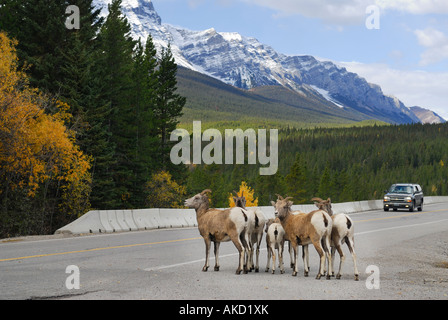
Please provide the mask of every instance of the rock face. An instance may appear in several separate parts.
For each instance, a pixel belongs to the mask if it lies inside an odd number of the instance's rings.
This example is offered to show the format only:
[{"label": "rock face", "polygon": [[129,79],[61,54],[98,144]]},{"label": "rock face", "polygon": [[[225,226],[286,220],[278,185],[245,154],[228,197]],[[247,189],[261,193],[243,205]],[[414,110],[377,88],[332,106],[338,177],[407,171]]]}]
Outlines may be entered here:
[{"label": "rock face", "polygon": [[[324,98],[338,107],[364,114],[370,118],[377,119],[387,122],[397,124],[420,122],[421,120],[397,98],[384,95],[381,89],[378,85],[371,84],[356,74],[352,73],[330,61],[323,61],[310,56],[288,56],[277,52],[271,47],[260,43],[257,39],[243,36],[237,33],[217,32],[214,28],[203,31],[193,31],[165,24],[155,10],[151,0],[122,0],[123,13],[127,16],[133,30],[133,36],[145,41],[150,34],[159,51],[170,44],[173,55],[179,65],[205,74],[242,89],[251,89],[255,87],[270,85],[280,85],[296,91],[303,95],[316,95]],[[112,0],[95,0],[96,6],[104,8],[103,15],[107,15],[107,5]]]},{"label": "rock face", "polygon": [[447,121],[444,119],[436,113],[430,110],[416,106],[412,107],[410,107],[411,111],[420,119],[422,123],[428,123],[435,124],[444,123]]}]

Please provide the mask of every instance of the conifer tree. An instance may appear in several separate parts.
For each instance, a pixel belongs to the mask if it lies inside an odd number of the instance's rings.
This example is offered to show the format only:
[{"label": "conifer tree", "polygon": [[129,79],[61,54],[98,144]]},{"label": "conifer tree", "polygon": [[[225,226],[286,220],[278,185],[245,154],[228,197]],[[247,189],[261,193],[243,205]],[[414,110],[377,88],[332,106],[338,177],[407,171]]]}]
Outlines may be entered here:
[{"label": "conifer tree", "polygon": [[299,154],[297,155],[290,172],[285,178],[285,182],[287,190],[288,196],[292,196],[294,198],[294,202],[298,204],[301,203],[307,203],[309,200],[309,195],[306,189],[307,185],[307,179],[306,166],[302,162],[301,158]]},{"label": "conifer tree", "polygon": [[170,150],[173,145],[170,141],[170,133],[175,130],[179,121],[179,117],[183,115],[182,110],[186,102],[185,98],[176,93],[177,87],[177,78],[176,80],[177,67],[172,54],[170,46],[162,50],[157,77],[158,87],[156,93],[156,99],[154,107],[154,116],[156,125],[155,130],[160,139],[158,154],[162,169],[168,170],[177,180],[182,173],[183,169],[182,166],[174,166],[170,160]]},{"label": "conifer tree", "polygon": [[121,0],[114,0],[108,5],[109,13],[102,27],[98,36],[100,43],[101,56],[99,61],[101,68],[101,77],[104,84],[102,97],[109,105],[108,118],[104,121],[108,135],[108,142],[113,150],[114,161],[109,163],[106,174],[114,180],[109,190],[103,190],[105,208],[127,208],[132,207],[132,188],[134,181],[132,155],[132,140],[136,132],[135,119],[131,102],[133,85],[132,78],[133,66],[133,51],[136,43],[131,36],[131,27],[121,10]]}]

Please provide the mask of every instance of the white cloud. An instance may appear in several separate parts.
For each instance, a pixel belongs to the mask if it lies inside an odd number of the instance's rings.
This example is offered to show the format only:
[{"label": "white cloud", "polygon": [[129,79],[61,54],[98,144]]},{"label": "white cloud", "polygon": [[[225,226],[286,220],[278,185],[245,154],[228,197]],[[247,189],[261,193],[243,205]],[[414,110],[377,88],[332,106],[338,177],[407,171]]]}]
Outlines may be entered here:
[{"label": "white cloud", "polygon": [[415,30],[414,33],[417,37],[418,43],[427,49],[422,53],[420,63],[421,66],[426,66],[430,64],[437,63],[445,59],[448,59],[448,37],[442,32],[430,27],[423,30]]},{"label": "white cloud", "polygon": [[376,4],[383,9],[388,10],[395,10],[409,13],[414,14],[430,14],[434,13],[439,14],[444,14],[448,13],[448,1],[444,0],[376,0]]},{"label": "white cloud", "polygon": [[328,24],[342,26],[363,23],[367,17],[366,14],[366,8],[371,5],[376,5],[383,11],[398,11],[413,14],[429,14],[433,13],[440,14],[448,14],[448,0],[274,0],[239,0],[256,5],[267,7],[276,11],[281,15],[301,15],[310,18],[317,18]]},{"label": "white cloud", "polygon": [[274,0],[241,0],[246,2],[270,8],[276,10],[282,15],[302,15],[311,18],[317,18],[329,24],[341,25],[345,25],[361,23],[365,20],[366,16],[365,12],[367,7],[372,4],[372,0]]},{"label": "white cloud", "polygon": [[429,109],[437,113],[448,121],[448,92],[446,88],[448,88],[448,72],[443,73],[411,70],[413,71],[392,69],[387,64],[367,64],[356,62],[339,62],[338,64],[348,69],[348,71],[356,73],[365,78],[368,82],[380,85],[385,94],[393,95],[400,99],[407,107],[418,106]]}]

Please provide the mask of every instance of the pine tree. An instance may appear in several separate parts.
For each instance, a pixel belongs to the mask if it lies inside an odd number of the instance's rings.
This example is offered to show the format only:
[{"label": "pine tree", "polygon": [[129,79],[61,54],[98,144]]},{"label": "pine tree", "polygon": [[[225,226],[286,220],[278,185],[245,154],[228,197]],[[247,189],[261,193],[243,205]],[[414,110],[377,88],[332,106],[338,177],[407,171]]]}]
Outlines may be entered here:
[{"label": "pine tree", "polygon": [[108,117],[104,122],[106,127],[108,138],[107,142],[113,149],[114,162],[109,163],[106,174],[113,179],[112,189],[104,191],[106,197],[104,201],[108,208],[127,208],[132,207],[132,196],[131,192],[134,181],[132,154],[133,146],[132,141],[136,131],[135,118],[132,102],[132,91],[133,87],[132,74],[134,65],[133,54],[135,43],[131,36],[131,28],[129,23],[122,13],[121,8],[121,0],[113,0],[108,7],[109,11],[107,18],[100,31],[98,37],[102,54],[100,60],[101,72],[100,76],[104,84],[102,96],[109,106]]},{"label": "pine tree", "polygon": [[40,0],[35,0],[17,1],[12,0],[5,2],[5,7],[13,17],[9,16],[14,22],[9,25],[0,25],[8,32],[9,36],[15,38],[19,43],[17,49],[18,55],[22,65],[27,64],[30,77],[30,81],[31,85],[38,88],[44,92],[55,95],[59,92],[57,82],[62,79],[61,71],[61,67],[63,63],[63,53],[64,48],[67,43],[69,34],[64,23],[66,18],[65,11],[68,5],[66,1]]},{"label": "pine tree", "polygon": [[173,145],[170,141],[170,133],[175,130],[179,122],[178,118],[183,115],[182,110],[186,102],[185,98],[176,93],[177,87],[177,78],[176,80],[177,67],[172,54],[170,46],[162,50],[157,77],[158,87],[156,93],[156,101],[154,107],[154,115],[156,122],[156,132],[160,139],[158,154],[160,163],[162,168],[169,171],[178,179],[184,169],[182,166],[174,166],[170,160],[170,151]]},{"label": "pine tree", "polygon": [[301,203],[308,203],[309,199],[308,193],[306,189],[307,185],[307,176],[306,167],[303,163],[299,154],[297,154],[296,158],[289,174],[285,178],[285,182],[287,189],[288,196],[292,196],[294,199],[294,203],[298,204]]},{"label": "pine tree", "polygon": [[132,76],[134,83],[132,101],[134,107],[133,111],[136,128],[133,143],[132,160],[134,163],[133,170],[135,178],[131,191],[133,195],[133,204],[137,207],[141,207],[145,205],[145,201],[146,193],[143,187],[151,178],[151,173],[157,169],[156,158],[154,154],[158,147],[158,138],[154,134],[155,128],[154,121],[153,108],[155,101],[155,91],[157,86],[156,71],[157,64],[156,51],[151,35],[149,36],[144,47],[139,40],[134,55],[134,67]]}]

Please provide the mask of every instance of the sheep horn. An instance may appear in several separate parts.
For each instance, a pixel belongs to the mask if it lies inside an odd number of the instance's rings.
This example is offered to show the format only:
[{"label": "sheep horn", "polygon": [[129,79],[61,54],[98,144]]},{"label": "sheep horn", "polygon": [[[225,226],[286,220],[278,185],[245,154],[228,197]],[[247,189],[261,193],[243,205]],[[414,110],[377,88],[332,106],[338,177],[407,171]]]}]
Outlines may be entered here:
[{"label": "sheep horn", "polygon": [[209,189],[207,189],[203,191],[202,190],[201,195],[205,195],[207,193],[211,193],[213,192]]},{"label": "sheep horn", "polygon": [[294,198],[292,197],[288,197],[282,200],[287,201]]},{"label": "sheep horn", "polygon": [[276,195],[280,200],[284,200],[284,199],[281,195],[277,194]]},{"label": "sheep horn", "polygon": [[311,199],[313,201],[324,202],[324,200],[318,197],[315,197]]},{"label": "sheep horn", "polygon": [[237,198],[238,196],[239,198],[238,192],[234,190],[233,191]]}]

